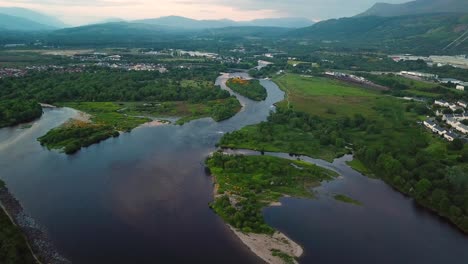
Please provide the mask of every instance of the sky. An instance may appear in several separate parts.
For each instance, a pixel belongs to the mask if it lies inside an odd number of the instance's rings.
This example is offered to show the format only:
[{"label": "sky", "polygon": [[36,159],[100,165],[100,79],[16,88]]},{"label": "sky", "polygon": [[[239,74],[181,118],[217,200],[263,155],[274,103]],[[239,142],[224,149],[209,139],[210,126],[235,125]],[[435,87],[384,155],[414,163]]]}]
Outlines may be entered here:
[{"label": "sky", "polygon": [[[199,19],[218,19],[225,18],[240,21],[262,18],[283,17],[304,17],[316,21],[334,18],[352,16],[366,10],[379,1],[375,0],[0,0],[0,6],[12,6],[28,8],[47,14],[52,15],[71,25],[79,25],[101,21],[110,18],[119,18],[129,20],[175,15]],[[410,0],[382,0],[388,3],[400,3],[406,2]]]}]

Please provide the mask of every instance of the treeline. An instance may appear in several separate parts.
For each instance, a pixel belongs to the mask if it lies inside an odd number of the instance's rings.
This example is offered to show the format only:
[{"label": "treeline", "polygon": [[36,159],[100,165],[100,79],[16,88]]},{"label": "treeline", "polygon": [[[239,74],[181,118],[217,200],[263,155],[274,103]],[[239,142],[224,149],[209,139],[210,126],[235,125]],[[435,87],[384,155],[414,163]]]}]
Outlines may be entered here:
[{"label": "treeline", "polygon": [[227,81],[227,86],[236,92],[252,100],[259,101],[265,100],[267,97],[267,92],[265,88],[261,85],[259,80],[246,80],[239,78],[232,78]]},{"label": "treeline", "polygon": [[0,79],[0,99],[14,99],[35,100],[45,103],[50,103],[70,101],[179,101],[201,102],[218,99],[227,98],[231,95],[225,91],[216,88],[213,83],[219,72],[211,68],[173,69],[167,73],[151,72],[141,72],[96,68],[89,69],[82,73],[67,73],[61,74],[50,72],[41,72],[33,73],[23,78],[10,78]]},{"label": "treeline", "polygon": [[409,80],[402,81],[401,79],[405,77],[400,77],[393,74],[383,74],[379,75],[366,73],[359,73],[357,74],[375,83],[392,89],[387,92],[394,96],[415,96],[407,91],[410,90],[416,90],[420,91],[424,93],[424,97],[439,98],[447,100],[460,100],[458,99],[467,100],[468,98],[468,93],[461,93],[452,88],[447,87],[442,85],[435,85],[429,82],[426,86],[422,85],[422,82],[414,80]]},{"label": "treeline", "polygon": [[427,207],[448,218],[466,232],[468,231],[468,145],[460,140],[448,143],[432,135],[408,116],[417,114],[418,108],[411,106],[414,102],[406,106],[393,103],[382,103],[375,107],[379,117],[365,117],[359,114],[352,117],[342,117],[334,119],[325,119],[304,113],[299,113],[290,109],[279,109],[269,117],[268,122],[258,125],[255,132],[241,131],[228,134],[222,139],[221,144],[233,147],[240,146],[244,148],[247,142],[254,146],[273,141],[282,142],[283,151],[288,148],[292,152],[296,151],[294,137],[290,135],[278,133],[277,126],[290,126],[294,134],[307,133],[316,130],[315,134],[324,148],[336,147],[351,143],[355,152],[355,156],[373,173],[402,192],[415,198],[418,203]]},{"label": "treeline", "polygon": [[40,117],[42,114],[42,109],[38,102],[34,100],[27,100],[13,99],[11,100],[0,100],[0,128],[3,127],[16,125],[21,123],[28,122]]}]

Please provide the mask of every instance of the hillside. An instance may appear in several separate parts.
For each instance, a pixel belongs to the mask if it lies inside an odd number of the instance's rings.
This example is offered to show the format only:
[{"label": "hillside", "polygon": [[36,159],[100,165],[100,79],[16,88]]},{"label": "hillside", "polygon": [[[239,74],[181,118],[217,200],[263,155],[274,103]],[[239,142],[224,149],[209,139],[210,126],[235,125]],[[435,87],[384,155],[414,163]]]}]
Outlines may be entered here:
[{"label": "hillside", "polygon": [[406,3],[400,4],[377,3],[372,7],[358,16],[382,16],[386,17],[395,16],[401,16],[422,14],[441,13],[468,13],[468,1],[464,0],[417,0]]},{"label": "hillside", "polygon": [[38,31],[53,30],[54,28],[49,26],[38,23],[31,20],[14,16],[12,16],[4,14],[0,14],[0,30],[5,31],[3,30],[14,31]]},{"label": "hillside", "polygon": [[20,18],[26,19],[34,22],[40,24],[47,26],[51,28],[63,28],[68,26],[58,19],[54,17],[43,14],[29,9],[14,7],[0,7],[0,14],[3,14]]},{"label": "hillside", "polygon": [[[350,18],[334,19],[318,23],[310,27],[293,31],[288,36],[292,37],[325,43],[331,45],[352,48],[374,48],[387,51],[404,52],[413,52],[434,53],[441,52],[444,47],[464,33],[468,28],[468,15],[456,14],[435,14],[431,15],[408,16],[396,17],[385,17],[367,16]],[[468,51],[468,42],[465,42],[448,52],[463,53]]]},{"label": "hillside", "polygon": [[140,43],[156,41],[163,41],[169,37],[174,38],[178,33],[164,27],[137,23],[117,22],[111,23],[90,25],[63,29],[52,32],[46,36],[47,40],[53,42],[54,44],[71,45],[78,45],[123,44]]}]

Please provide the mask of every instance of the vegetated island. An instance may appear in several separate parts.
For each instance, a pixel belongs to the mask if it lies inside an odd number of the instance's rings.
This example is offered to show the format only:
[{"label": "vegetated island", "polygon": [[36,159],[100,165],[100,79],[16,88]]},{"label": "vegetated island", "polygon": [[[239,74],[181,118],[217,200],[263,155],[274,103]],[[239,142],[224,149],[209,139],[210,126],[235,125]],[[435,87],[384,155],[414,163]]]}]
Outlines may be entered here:
[{"label": "vegetated island", "polygon": [[267,92],[265,88],[261,85],[259,80],[253,79],[249,80],[238,77],[234,78],[232,78],[227,81],[226,85],[234,91],[250,99],[257,101],[262,101],[266,99],[267,97]]},{"label": "vegetated island", "polygon": [[340,194],[336,194],[338,195],[334,195],[334,199],[338,201],[340,201],[346,203],[357,205],[362,205],[362,203],[347,196]]},{"label": "vegetated island", "polygon": [[262,214],[262,207],[280,205],[279,198],[288,196],[312,198],[313,194],[309,189],[325,180],[329,180],[336,177],[336,173],[302,161],[295,161],[269,156],[254,156],[230,155],[215,151],[206,161],[207,167],[214,178],[215,186],[214,190],[215,200],[211,203],[210,207],[227,222],[236,235],[256,254],[265,261],[269,263],[296,263],[296,259],[302,255],[303,251],[301,246],[266,224]]}]

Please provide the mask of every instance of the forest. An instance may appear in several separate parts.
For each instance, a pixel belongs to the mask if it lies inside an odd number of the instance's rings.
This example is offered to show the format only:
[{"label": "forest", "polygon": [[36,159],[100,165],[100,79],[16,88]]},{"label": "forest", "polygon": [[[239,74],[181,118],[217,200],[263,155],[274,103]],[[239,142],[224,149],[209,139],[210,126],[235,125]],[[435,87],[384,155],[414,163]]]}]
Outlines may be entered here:
[{"label": "forest", "polygon": [[[463,230],[468,233],[468,145],[458,140],[448,144],[437,136],[433,136],[410,118],[416,114],[411,102],[408,106],[389,103],[376,108],[380,117],[365,116],[357,114],[351,117],[346,116],[332,119],[325,118],[281,107],[269,117],[267,122],[225,135],[219,145],[237,148],[250,148],[267,151],[277,151],[304,154],[319,158],[330,157],[330,153],[324,153],[322,149],[326,149],[333,154],[338,155],[345,152],[344,146],[352,146],[356,158],[371,172],[402,192],[415,198],[418,203],[449,219]],[[297,142],[298,138],[317,137],[319,142],[312,140],[311,145],[320,144],[314,149],[304,144],[305,140]]]},{"label": "forest", "polygon": [[42,109],[38,102],[34,100],[10,99],[8,100],[0,100],[0,127],[13,126],[22,123],[28,122],[40,117],[42,114]]}]

